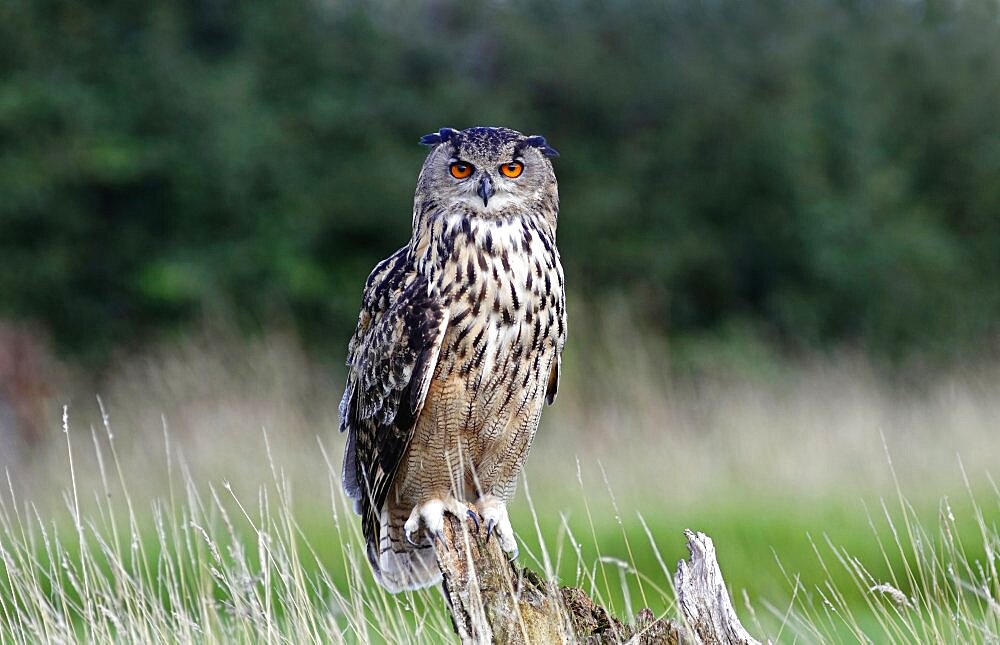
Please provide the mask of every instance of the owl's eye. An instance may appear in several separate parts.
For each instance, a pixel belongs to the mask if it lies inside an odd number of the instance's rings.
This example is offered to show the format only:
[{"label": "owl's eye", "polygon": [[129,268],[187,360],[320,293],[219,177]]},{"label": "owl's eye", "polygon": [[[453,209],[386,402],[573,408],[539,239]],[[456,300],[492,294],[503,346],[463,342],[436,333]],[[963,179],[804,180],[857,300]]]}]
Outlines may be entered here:
[{"label": "owl's eye", "polygon": [[524,167],[522,163],[517,161],[513,161],[508,163],[502,164],[499,168],[503,175],[509,178],[516,178],[522,174]]},{"label": "owl's eye", "polygon": [[450,164],[450,172],[453,177],[457,179],[463,179],[469,177],[473,171],[472,165],[461,161],[457,161]]}]

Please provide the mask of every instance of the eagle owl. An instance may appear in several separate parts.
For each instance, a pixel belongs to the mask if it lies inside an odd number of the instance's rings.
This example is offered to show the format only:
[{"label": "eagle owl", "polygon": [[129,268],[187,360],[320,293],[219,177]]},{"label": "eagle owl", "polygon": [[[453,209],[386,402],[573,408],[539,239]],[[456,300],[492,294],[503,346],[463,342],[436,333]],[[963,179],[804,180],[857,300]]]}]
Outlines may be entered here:
[{"label": "eagle owl", "polygon": [[355,500],[375,577],[387,590],[397,591],[430,585],[441,579],[431,542],[443,536],[443,513],[470,514],[489,540],[492,535],[507,553],[516,556],[517,546],[506,508],[539,423],[543,403],[555,400],[566,327],[564,276],[555,242],[558,206],[557,182],[549,157],[558,155],[542,136],[526,136],[507,128],[479,127],[458,131],[447,127],[420,140],[431,148],[417,180],[410,242],[374,268],[364,287],[360,317],[349,347],[347,384],[340,408],[342,430],[348,432],[343,471],[344,490]]}]

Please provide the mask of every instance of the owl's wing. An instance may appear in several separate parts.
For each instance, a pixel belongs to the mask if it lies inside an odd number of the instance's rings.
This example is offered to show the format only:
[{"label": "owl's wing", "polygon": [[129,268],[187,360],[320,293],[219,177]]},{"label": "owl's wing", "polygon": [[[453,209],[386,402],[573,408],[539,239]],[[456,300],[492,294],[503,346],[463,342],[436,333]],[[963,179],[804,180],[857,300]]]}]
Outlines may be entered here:
[{"label": "owl's wing", "polygon": [[[552,405],[556,398],[558,392],[561,369],[561,360],[563,348],[562,343],[565,339],[566,322],[565,290],[563,290],[557,307],[560,318],[559,328],[562,339],[558,344],[550,369],[546,390],[546,401],[548,405]],[[560,267],[560,286],[562,286],[561,269]]]},{"label": "owl's wing", "polygon": [[370,547],[378,544],[379,514],[402,458],[410,442],[433,375],[448,321],[447,309],[428,296],[427,282],[414,272],[405,247],[376,267],[366,283],[358,325],[349,347],[347,386],[340,406],[341,430],[349,432],[344,462],[343,483],[347,494],[355,500],[355,509],[362,517],[362,527]]}]

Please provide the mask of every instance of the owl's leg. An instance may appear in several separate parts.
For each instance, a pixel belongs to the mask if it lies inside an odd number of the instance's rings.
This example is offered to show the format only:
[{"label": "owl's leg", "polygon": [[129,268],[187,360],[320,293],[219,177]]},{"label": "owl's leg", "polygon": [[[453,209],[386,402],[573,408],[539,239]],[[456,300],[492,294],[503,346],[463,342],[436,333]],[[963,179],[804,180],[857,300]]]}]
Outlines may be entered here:
[{"label": "owl's leg", "polygon": [[516,559],[519,551],[513,530],[508,515],[505,502],[501,499],[495,496],[487,494],[482,496],[476,501],[475,505],[486,526],[486,539],[489,540],[491,535],[495,535],[500,542],[501,548],[509,555],[511,560]]},{"label": "owl's leg", "polygon": [[461,502],[452,496],[448,496],[444,499],[434,498],[414,507],[404,525],[404,531],[405,539],[414,547],[420,546],[414,539],[414,535],[420,528],[422,523],[426,534],[432,539],[444,541],[444,513],[449,512],[460,518],[465,517],[468,508]]}]

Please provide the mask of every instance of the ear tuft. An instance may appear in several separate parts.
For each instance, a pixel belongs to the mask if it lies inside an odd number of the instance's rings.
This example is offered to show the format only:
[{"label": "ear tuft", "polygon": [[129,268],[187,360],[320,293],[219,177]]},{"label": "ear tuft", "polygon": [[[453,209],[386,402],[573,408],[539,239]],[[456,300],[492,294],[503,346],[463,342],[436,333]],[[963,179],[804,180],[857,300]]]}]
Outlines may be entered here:
[{"label": "ear tuft", "polygon": [[550,146],[548,144],[545,137],[540,135],[534,135],[529,137],[525,140],[526,144],[532,147],[538,148],[543,155],[551,157],[558,157],[559,155],[558,151]]},{"label": "ear tuft", "polygon": [[441,128],[438,132],[425,135],[418,142],[423,145],[432,146],[449,141],[459,133],[458,131],[452,128]]}]

